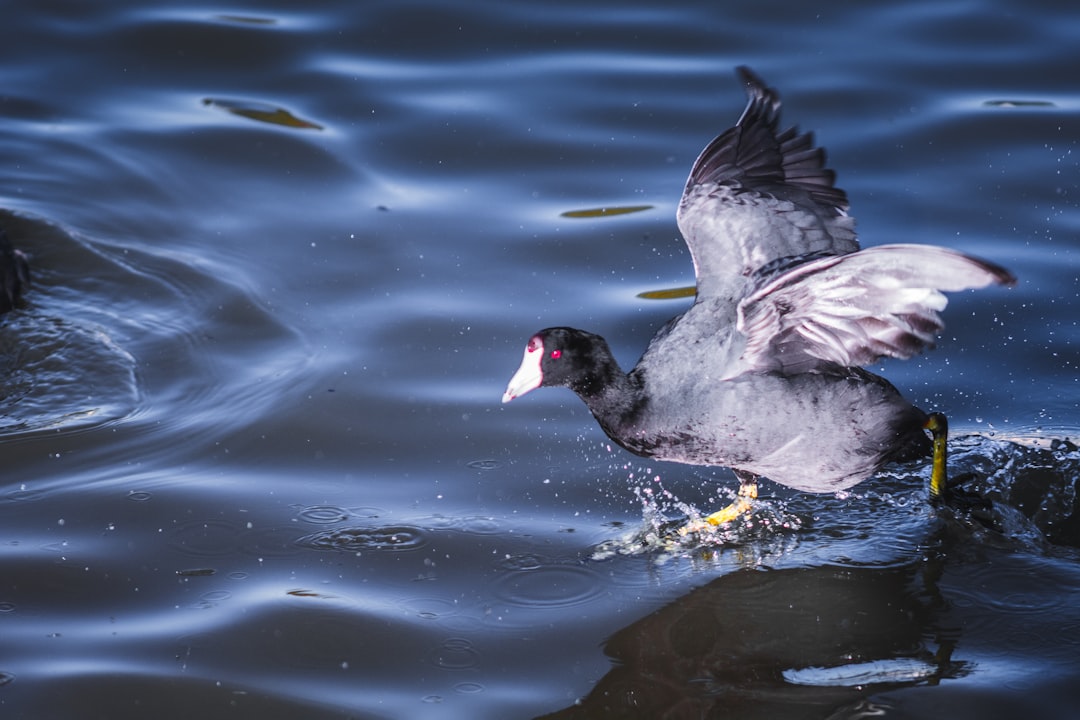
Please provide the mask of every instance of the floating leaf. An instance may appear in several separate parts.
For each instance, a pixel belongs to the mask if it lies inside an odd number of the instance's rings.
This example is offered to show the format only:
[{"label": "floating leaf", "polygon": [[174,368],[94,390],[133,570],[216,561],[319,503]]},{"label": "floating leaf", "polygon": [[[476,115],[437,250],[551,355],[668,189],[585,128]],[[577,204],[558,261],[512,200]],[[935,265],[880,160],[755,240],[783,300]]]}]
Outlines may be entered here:
[{"label": "floating leaf", "polygon": [[319,593],[314,591],[302,589],[294,589],[287,591],[287,594],[296,597],[311,597],[315,598],[324,597]]},{"label": "floating leaf", "polygon": [[568,211],[561,213],[561,217],[574,218],[592,218],[622,215],[652,209],[653,205],[641,205],[637,206],[607,207]]},{"label": "floating leaf", "polygon": [[276,19],[264,17],[248,16],[239,15],[220,14],[216,16],[220,21],[256,25],[272,25],[277,23]]},{"label": "floating leaf", "polygon": [[642,292],[636,296],[643,299],[658,300],[678,299],[696,296],[696,286],[685,287],[648,291]]},{"label": "floating leaf", "polygon": [[296,117],[288,111],[280,108],[265,104],[259,103],[208,98],[203,101],[204,105],[217,107],[239,116],[254,120],[293,128],[322,130],[322,126]]},{"label": "floating leaf", "polygon": [[1006,108],[1023,107],[1054,107],[1054,102],[1039,100],[1012,100],[1002,99],[1000,100],[989,100],[984,102],[984,106],[993,107],[1002,107]]}]

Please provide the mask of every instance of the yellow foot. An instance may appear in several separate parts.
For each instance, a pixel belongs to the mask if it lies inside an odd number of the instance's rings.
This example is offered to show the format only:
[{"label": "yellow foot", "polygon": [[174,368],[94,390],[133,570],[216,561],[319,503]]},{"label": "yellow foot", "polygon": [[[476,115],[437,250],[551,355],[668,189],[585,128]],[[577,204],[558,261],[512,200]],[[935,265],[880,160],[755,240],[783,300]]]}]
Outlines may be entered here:
[{"label": "yellow foot", "polygon": [[752,501],[757,498],[756,476],[736,471],[740,479],[740,487],[736,499],[727,506],[701,519],[692,520],[679,529],[679,534],[683,536],[708,530],[720,525],[728,523],[750,510],[753,505]]},{"label": "yellow foot", "polygon": [[936,502],[946,500],[946,484],[947,480],[946,463],[946,454],[948,427],[945,415],[935,412],[928,416],[923,427],[931,433],[933,452],[932,467],[930,483],[930,500]]}]

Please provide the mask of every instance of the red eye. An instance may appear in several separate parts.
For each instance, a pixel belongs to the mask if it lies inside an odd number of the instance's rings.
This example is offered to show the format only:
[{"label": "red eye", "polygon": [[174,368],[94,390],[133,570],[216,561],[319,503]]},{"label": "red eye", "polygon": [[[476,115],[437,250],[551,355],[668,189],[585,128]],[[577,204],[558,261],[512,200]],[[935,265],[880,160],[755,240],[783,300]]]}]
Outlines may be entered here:
[{"label": "red eye", "polygon": [[561,350],[557,349],[551,352],[550,357],[553,359],[559,359],[561,356]]}]

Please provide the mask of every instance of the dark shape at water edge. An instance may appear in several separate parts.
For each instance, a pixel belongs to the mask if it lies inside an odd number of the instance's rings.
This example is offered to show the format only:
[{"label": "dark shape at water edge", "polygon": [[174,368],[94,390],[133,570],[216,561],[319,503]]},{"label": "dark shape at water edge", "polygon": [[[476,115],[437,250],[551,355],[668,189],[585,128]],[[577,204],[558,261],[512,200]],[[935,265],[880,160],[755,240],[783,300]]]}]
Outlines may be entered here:
[{"label": "dark shape at water edge", "polygon": [[29,285],[30,279],[29,265],[26,255],[21,251],[14,248],[5,230],[0,227],[0,313],[6,313],[22,305],[22,292]]}]

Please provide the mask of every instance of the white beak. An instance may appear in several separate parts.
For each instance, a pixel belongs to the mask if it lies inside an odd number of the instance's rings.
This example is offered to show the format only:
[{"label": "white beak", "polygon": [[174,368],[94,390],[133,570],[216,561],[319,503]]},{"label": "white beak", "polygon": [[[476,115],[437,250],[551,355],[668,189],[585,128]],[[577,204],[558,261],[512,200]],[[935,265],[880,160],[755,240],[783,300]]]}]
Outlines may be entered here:
[{"label": "white beak", "polygon": [[502,402],[506,403],[541,386],[543,375],[540,364],[544,354],[542,345],[538,347],[531,345],[526,348],[521,365],[512,377],[502,398]]}]

